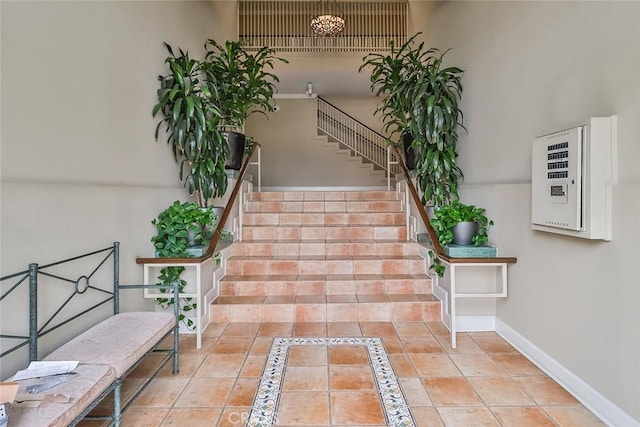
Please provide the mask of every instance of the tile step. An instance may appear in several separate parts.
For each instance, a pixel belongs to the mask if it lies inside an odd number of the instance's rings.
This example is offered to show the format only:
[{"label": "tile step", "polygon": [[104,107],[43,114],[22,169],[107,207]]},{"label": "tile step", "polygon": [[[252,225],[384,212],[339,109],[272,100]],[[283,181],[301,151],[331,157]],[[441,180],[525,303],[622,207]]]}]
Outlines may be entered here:
[{"label": "tile step", "polygon": [[251,201],[247,202],[246,213],[369,213],[373,212],[378,213],[385,213],[402,212],[402,203],[397,200],[367,200],[361,201]]},{"label": "tile step", "polygon": [[393,256],[414,256],[419,254],[419,245],[414,242],[400,242],[394,240],[312,240],[301,242],[297,240],[283,241],[265,240],[235,241],[232,250],[232,256],[303,256],[307,255],[342,256],[364,255]]},{"label": "tile step", "polygon": [[339,212],[331,213],[321,212],[315,213],[308,212],[292,213],[245,212],[243,216],[243,225],[282,225],[286,226],[299,225],[358,225],[362,226],[381,225],[404,225],[406,217],[404,212],[380,213],[374,213],[364,212],[360,213],[348,212]]},{"label": "tile step", "polygon": [[355,200],[398,200],[398,194],[394,191],[303,191],[299,192],[293,191],[288,191],[284,192],[253,192],[251,195],[251,201],[332,201]]},{"label": "tile step", "polygon": [[418,256],[337,256],[333,257],[317,256],[279,256],[273,257],[251,256],[249,257],[229,257],[226,262],[226,274],[231,275],[310,275],[315,274],[319,275],[332,274],[362,275],[369,274],[425,274],[425,260]]},{"label": "tile step", "polygon": [[359,295],[382,294],[431,294],[431,280],[425,274],[409,275],[368,275],[294,275],[286,276],[280,275],[266,276],[236,276],[226,275],[220,282],[220,296],[253,296],[302,295]]},{"label": "tile step", "polygon": [[362,322],[373,321],[439,321],[441,304],[432,294],[389,294],[387,295],[357,295],[299,296],[256,296],[218,297],[210,307],[210,321],[215,322],[344,322],[358,321]]},{"label": "tile step", "polygon": [[305,241],[314,240],[385,240],[406,241],[406,226],[357,226],[337,225],[315,226],[311,225],[289,226],[282,226],[268,225],[258,226],[244,225],[242,231],[242,241],[263,240],[301,240]]}]

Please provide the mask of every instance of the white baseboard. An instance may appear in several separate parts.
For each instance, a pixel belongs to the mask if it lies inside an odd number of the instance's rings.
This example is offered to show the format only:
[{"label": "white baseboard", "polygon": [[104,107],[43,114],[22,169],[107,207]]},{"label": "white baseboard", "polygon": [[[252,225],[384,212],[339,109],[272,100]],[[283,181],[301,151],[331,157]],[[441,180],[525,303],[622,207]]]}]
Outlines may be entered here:
[{"label": "white baseboard", "polygon": [[339,186],[331,187],[304,187],[282,186],[262,186],[262,191],[274,191],[278,192],[287,191],[292,191],[296,192],[307,191],[311,192],[316,191],[325,191],[329,192],[340,191],[387,191],[387,186],[363,186],[343,187]]},{"label": "white baseboard", "polygon": [[498,317],[495,321],[495,331],[552,378],[562,386],[585,406],[609,426],[618,427],[640,427],[640,423],[609,400],[538,347],[501,320]]},{"label": "white baseboard", "polygon": [[457,332],[474,332],[495,331],[496,321],[495,316],[456,316],[456,325]]}]

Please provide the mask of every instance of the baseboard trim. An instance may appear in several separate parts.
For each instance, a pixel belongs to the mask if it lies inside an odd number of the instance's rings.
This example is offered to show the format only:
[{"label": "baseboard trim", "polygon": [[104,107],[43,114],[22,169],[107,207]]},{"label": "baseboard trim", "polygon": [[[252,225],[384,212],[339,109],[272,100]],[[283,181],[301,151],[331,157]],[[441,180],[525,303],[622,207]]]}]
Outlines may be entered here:
[{"label": "baseboard trim", "polygon": [[457,326],[457,332],[475,332],[494,331],[496,324],[496,320],[495,316],[456,316]]},{"label": "baseboard trim", "polygon": [[384,186],[363,186],[343,187],[339,186],[319,187],[307,187],[303,186],[299,187],[283,186],[262,186],[262,191],[274,191],[278,192],[287,191],[299,192],[304,191],[325,191],[329,192],[342,191],[387,191],[386,185]]},{"label": "baseboard trim", "polygon": [[561,364],[497,317],[495,323],[495,331],[514,347],[562,386],[605,423],[610,426],[640,427],[640,422],[629,415]]}]

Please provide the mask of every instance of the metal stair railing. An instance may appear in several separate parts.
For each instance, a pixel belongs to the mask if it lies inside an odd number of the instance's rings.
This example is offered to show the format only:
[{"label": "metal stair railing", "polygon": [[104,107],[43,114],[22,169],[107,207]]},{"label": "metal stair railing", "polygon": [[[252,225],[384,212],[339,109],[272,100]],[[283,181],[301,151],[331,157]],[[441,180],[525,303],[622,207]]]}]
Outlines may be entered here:
[{"label": "metal stair railing", "polygon": [[396,152],[389,149],[389,140],[379,133],[370,128],[340,109],[322,98],[317,97],[317,129],[334,139],[343,146],[372,164],[380,170],[384,170],[387,178],[389,188],[391,176],[400,172],[396,156]]}]

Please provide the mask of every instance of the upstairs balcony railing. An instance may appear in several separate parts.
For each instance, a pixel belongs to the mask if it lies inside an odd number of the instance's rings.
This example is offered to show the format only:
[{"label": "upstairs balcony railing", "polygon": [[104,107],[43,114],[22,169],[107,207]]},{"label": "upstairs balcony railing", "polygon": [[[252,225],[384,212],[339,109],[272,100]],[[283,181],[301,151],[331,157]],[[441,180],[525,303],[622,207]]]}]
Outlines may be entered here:
[{"label": "upstairs balcony railing", "polygon": [[303,52],[320,51],[343,52],[363,52],[388,51],[392,40],[398,47],[407,40],[407,18],[408,4],[407,0],[385,1],[361,1],[339,2],[340,13],[346,22],[345,30],[336,37],[320,37],[314,34],[310,26],[310,20],[317,13],[318,1],[262,1],[240,0],[238,9],[239,39],[244,41],[248,50],[256,50],[264,46],[270,47],[282,52]]}]

